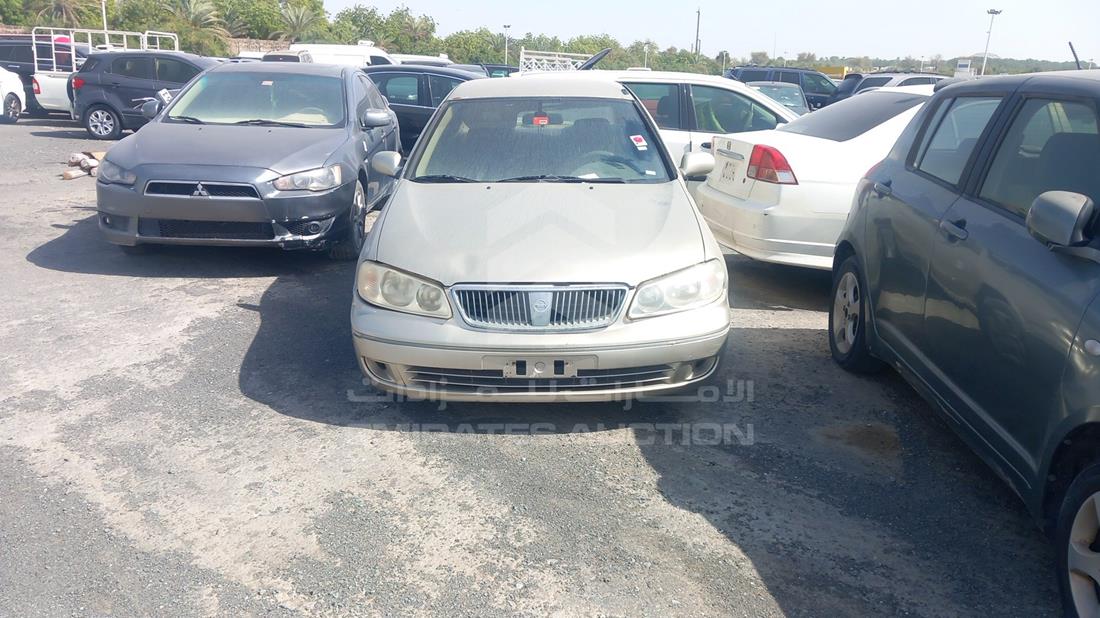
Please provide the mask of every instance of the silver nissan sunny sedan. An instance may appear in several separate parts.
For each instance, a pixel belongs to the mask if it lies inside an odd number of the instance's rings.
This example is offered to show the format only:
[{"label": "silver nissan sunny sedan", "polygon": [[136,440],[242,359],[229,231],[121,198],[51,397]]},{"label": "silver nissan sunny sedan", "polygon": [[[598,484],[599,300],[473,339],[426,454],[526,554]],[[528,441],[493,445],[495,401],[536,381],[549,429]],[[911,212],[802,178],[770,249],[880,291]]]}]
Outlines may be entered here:
[{"label": "silver nissan sunny sedan", "polygon": [[395,152],[378,153],[371,162],[376,172],[398,178],[392,197],[368,237],[358,264],[351,316],[355,348],[362,371],[377,386],[410,398],[489,401],[583,401],[624,399],[691,387],[715,375],[730,327],[726,266],[720,249],[688,194],[682,175],[705,174],[714,164],[709,153],[686,154],[678,170],[659,140],[655,125],[639,102],[619,84],[564,76],[544,79],[476,80],[460,85],[440,107],[406,162]]}]

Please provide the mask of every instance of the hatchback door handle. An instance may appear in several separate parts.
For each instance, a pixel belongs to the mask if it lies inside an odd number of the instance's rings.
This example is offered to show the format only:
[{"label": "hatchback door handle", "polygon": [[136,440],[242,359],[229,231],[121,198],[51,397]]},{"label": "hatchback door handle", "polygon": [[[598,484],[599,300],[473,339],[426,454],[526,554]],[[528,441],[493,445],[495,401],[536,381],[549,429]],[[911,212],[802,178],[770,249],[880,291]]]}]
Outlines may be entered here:
[{"label": "hatchback door handle", "polygon": [[874,182],[872,187],[875,193],[880,197],[884,197],[892,195],[891,181],[889,180],[882,182]]},{"label": "hatchback door handle", "polygon": [[968,237],[968,233],[966,229],[966,221],[963,219],[959,219],[954,221],[949,221],[945,220],[940,223],[939,227],[949,239],[964,240]]}]

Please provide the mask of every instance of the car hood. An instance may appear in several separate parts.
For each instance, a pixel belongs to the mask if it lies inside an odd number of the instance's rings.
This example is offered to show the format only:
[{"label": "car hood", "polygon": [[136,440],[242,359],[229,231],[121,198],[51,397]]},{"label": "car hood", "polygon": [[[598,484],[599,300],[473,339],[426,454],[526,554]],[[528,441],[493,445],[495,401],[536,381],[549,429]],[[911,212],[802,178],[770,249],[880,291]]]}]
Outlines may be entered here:
[{"label": "car hood", "polygon": [[278,127],[199,125],[152,122],[112,148],[109,157],[112,162],[127,168],[143,165],[193,165],[265,168],[280,174],[286,174],[322,166],[347,140],[346,130]]},{"label": "car hood", "polygon": [[457,283],[624,283],[631,285],[704,261],[707,248],[696,211],[681,183],[641,184],[506,183],[502,184],[425,184],[402,180],[377,232],[375,260],[450,285]]}]

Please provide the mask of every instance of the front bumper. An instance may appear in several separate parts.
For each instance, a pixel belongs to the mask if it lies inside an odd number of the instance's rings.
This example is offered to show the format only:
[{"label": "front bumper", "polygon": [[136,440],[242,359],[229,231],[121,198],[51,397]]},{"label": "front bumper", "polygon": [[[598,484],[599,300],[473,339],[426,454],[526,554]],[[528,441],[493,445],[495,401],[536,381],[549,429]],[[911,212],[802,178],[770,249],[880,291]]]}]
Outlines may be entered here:
[{"label": "front bumper", "polygon": [[[701,309],[629,322],[621,321],[599,331],[564,333],[487,332],[471,329],[457,316],[445,321],[381,309],[354,298],[351,315],[354,345],[361,371],[376,386],[411,400],[485,401],[505,402],[612,401],[640,398],[684,389],[710,378],[717,370],[729,331],[729,309],[725,298]],[[526,376],[517,376],[516,361],[524,362],[528,369]],[[541,363],[545,368],[540,375],[533,368]]]},{"label": "front bumper", "polygon": [[699,187],[696,200],[705,211],[721,213],[731,235],[717,237],[719,243],[756,260],[831,271],[836,241],[843,229],[847,214],[834,212],[815,212],[781,202],[777,205],[766,206],[731,196],[704,184]]},{"label": "front bumper", "polygon": [[321,249],[344,232],[349,222],[347,215],[354,196],[355,182],[350,182],[331,190],[316,193],[264,191],[261,184],[221,178],[209,178],[214,174],[203,174],[204,182],[237,184],[255,189],[255,197],[196,197],[189,195],[148,195],[145,190],[149,180],[139,180],[133,187],[96,182],[99,229],[107,241],[117,245],[158,244],[256,246]]}]

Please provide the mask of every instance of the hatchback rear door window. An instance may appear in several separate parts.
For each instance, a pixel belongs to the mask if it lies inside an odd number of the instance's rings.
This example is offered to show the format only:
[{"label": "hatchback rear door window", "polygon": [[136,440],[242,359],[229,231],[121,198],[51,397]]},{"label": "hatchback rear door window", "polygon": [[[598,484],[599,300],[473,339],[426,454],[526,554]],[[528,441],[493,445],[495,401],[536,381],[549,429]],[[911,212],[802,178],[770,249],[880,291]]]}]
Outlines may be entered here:
[{"label": "hatchback rear door window", "polygon": [[959,97],[940,104],[929,125],[932,131],[925,136],[916,160],[916,166],[920,171],[953,185],[957,185],[961,179],[963,171],[980,137],[1001,101],[1001,97]]}]

